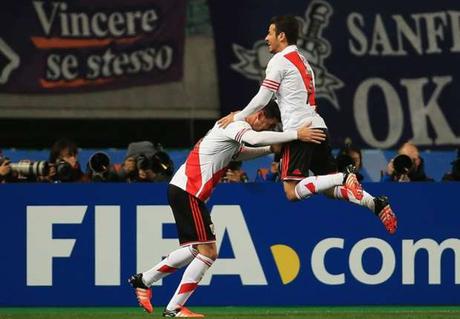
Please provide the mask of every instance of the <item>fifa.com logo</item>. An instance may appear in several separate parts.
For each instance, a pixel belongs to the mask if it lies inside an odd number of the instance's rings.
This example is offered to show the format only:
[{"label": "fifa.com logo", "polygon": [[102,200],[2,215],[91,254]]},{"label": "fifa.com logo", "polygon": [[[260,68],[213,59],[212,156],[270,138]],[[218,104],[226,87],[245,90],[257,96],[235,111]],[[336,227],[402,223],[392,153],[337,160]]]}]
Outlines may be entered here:
[{"label": "fifa.com logo", "polygon": [[[94,286],[119,286],[121,279],[121,206],[101,206],[97,205],[90,209],[86,206],[27,206],[27,286],[53,286],[53,257],[69,258],[68,262],[72,262],[72,255],[77,249],[93,250],[94,264],[80,264],[80,268],[88,267],[89,271],[94,270]],[[417,267],[428,269],[428,279],[417,278],[418,283],[422,280],[431,285],[441,284],[442,262],[446,263],[447,259],[442,257],[445,251],[451,250],[455,256],[452,269],[444,267],[455,274],[455,284],[460,284],[460,240],[456,238],[448,238],[440,242],[427,238],[402,240],[400,252],[397,257],[392,246],[386,241],[379,238],[364,238],[351,244],[343,238],[330,237],[309,245],[300,255],[305,256],[307,251],[311,251],[310,265],[314,279],[326,285],[343,285],[353,280],[365,285],[378,285],[384,283],[397,273],[396,266],[401,267],[401,284],[406,285],[415,285],[416,256],[421,255],[417,259]],[[233,258],[218,258],[202,280],[201,285],[209,285],[214,276],[225,275],[238,275],[243,285],[269,285],[266,276],[240,206],[236,205],[215,205],[211,213],[216,230],[217,246],[220,251],[223,236],[226,232],[233,252]],[[164,225],[174,223],[170,207],[165,205],[137,205],[136,210],[136,226],[135,243],[137,272],[148,269],[178,247],[178,240],[174,238],[163,238]],[[286,285],[296,280],[302,265],[297,251],[287,245],[277,243],[269,246],[282,283]],[[85,232],[85,236],[94,235],[94,246],[76,245],[80,238],[53,238],[53,227],[62,227],[62,224],[82,224],[83,220],[87,223],[94,223],[94,234]],[[377,271],[367,272],[364,255],[370,250],[376,250],[381,256]],[[329,254],[335,254],[348,261],[348,265],[344,261],[344,268],[337,272],[337,265],[332,266],[327,264]],[[156,285],[162,285],[160,280]]]}]

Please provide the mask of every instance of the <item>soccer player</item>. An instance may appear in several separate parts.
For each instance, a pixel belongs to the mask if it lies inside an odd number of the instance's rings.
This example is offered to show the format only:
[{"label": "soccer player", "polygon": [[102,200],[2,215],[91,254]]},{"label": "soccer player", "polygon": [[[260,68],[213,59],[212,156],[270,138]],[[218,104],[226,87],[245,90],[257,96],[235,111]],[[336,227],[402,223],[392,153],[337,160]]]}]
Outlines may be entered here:
[{"label": "soccer player", "polygon": [[[280,109],[283,130],[294,130],[307,120],[311,123],[311,127],[321,129],[327,132],[327,127],[322,117],[316,112],[315,81],[313,70],[307,60],[299,51],[296,45],[298,37],[299,24],[294,16],[278,16],[271,19],[267,35],[265,39],[270,53],[274,54],[267,66],[266,75],[258,92],[241,112],[229,114],[217,122],[223,128],[234,120],[238,121],[263,108],[272,98],[274,93]],[[322,193],[332,198],[345,200],[368,208],[378,216],[388,232],[392,235],[397,229],[397,219],[390,206],[387,196],[374,197],[363,190],[357,179],[355,174],[346,174],[345,186],[337,186],[341,175],[334,174],[337,170],[335,160],[332,155],[327,137],[320,145],[299,141],[294,141],[287,143],[283,146],[282,155],[281,178],[283,182],[285,194],[289,200],[294,201],[308,198],[317,193]],[[310,169],[316,176],[308,177]]]},{"label": "soccer player", "polygon": [[209,198],[214,187],[225,173],[227,166],[231,160],[245,160],[268,154],[277,147],[272,146],[252,147],[245,146],[243,143],[254,145],[268,145],[297,140],[318,144],[322,142],[326,137],[322,130],[312,129],[305,125],[293,130],[286,130],[282,132],[263,131],[273,128],[280,120],[280,114],[278,106],[273,100],[264,109],[246,117],[243,121],[235,121],[223,129],[216,124],[195,146],[189,155],[185,163],[181,166],[173,177],[168,188],[168,200],[173,212],[176,223],[181,248],[170,253],[166,258],[149,270],[131,277],[129,281],[135,290],[140,306],[150,313],[154,310],[150,300],[152,295],[151,288],[153,283],[183,267],[187,266],[177,290],[163,312],[163,317],[203,317],[203,315],[192,312],[184,306],[187,300],[197,287],[198,283],[217,257],[214,229],[209,212],[205,205],[205,201]]}]

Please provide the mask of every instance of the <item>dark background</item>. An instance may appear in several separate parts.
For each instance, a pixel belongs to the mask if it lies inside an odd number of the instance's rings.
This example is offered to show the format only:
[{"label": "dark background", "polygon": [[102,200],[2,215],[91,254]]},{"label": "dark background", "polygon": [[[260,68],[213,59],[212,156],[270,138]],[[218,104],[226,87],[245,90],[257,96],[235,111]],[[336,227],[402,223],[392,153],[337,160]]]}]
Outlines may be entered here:
[{"label": "dark background", "polygon": [[59,137],[66,137],[75,141],[78,146],[88,148],[110,147],[123,148],[133,141],[148,140],[161,143],[165,148],[181,148],[190,147],[208,131],[214,124],[214,120],[179,119],[169,120],[94,120],[44,119],[0,119],[0,144],[2,148],[43,148],[50,147]]}]

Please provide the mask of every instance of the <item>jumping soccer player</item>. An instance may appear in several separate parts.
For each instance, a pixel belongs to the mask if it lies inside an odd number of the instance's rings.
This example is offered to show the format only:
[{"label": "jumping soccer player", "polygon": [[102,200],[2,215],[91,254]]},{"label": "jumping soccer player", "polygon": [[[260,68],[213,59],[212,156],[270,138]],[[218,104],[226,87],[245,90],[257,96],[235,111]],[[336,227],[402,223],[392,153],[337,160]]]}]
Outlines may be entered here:
[{"label": "jumping soccer player", "polygon": [[[316,112],[315,83],[313,70],[307,60],[298,50],[296,45],[298,37],[299,27],[297,20],[294,16],[279,16],[271,19],[265,40],[268,46],[270,53],[274,54],[267,65],[266,76],[258,92],[244,109],[238,113],[232,113],[218,121],[220,126],[225,127],[234,120],[238,121],[263,108],[272,98],[274,93],[280,109],[283,130],[294,130],[306,121],[312,122],[311,127],[320,129],[327,133],[327,127],[322,117]],[[317,193],[321,193],[335,199],[341,199],[367,207],[378,216],[388,232],[392,235],[397,229],[397,219],[390,206],[387,196],[374,197],[363,190],[354,174],[348,174],[344,186],[335,187],[340,181],[341,175],[335,174],[337,170],[335,160],[331,153],[328,138],[320,144],[316,144],[299,141],[294,141],[287,143],[283,146],[282,155],[281,176],[286,196],[289,200],[294,201],[308,198]],[[316,176],[308,177],[310,169]]]}]

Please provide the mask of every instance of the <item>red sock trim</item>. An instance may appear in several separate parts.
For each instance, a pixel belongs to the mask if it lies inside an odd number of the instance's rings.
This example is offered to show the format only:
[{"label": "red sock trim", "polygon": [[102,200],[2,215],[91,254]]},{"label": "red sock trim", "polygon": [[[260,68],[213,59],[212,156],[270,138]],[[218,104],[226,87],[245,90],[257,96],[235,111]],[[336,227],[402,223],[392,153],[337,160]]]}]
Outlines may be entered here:
[{"label": "red sock trim", "polygon": [[177,269],[177,268],[166,265],[164,265],[160,267],[157,271],[164,273],[172,273],[176,271]]}]

